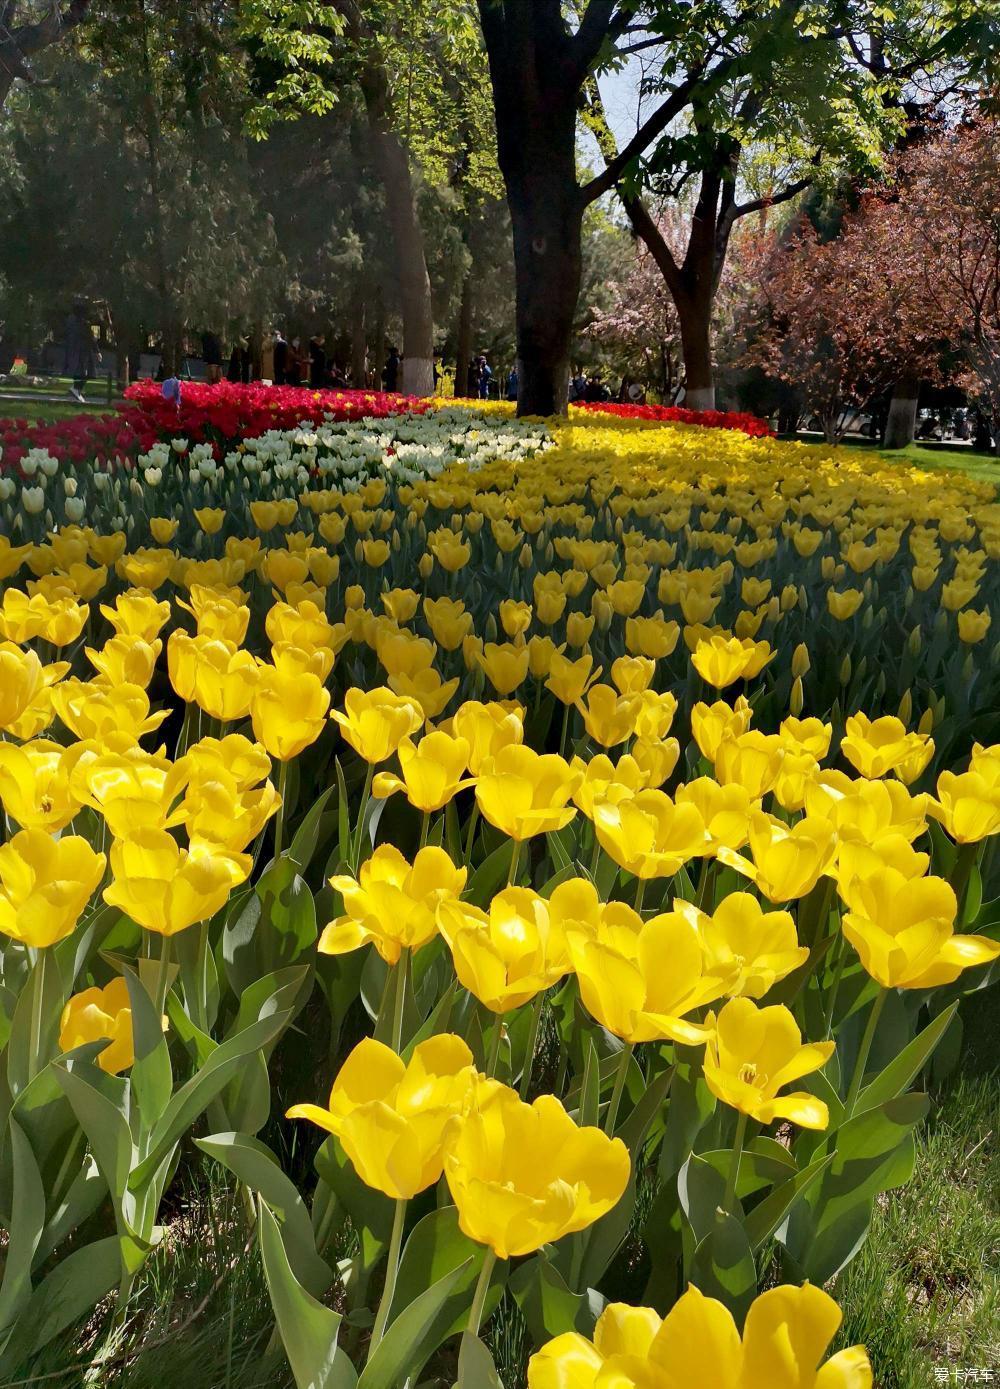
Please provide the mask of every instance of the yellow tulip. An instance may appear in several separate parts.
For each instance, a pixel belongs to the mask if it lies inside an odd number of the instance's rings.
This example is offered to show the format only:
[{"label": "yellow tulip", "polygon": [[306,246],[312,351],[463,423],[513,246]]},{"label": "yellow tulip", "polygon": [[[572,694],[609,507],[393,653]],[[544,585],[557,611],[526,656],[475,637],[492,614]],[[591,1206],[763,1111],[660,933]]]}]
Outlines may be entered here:
[{"label": "yellow tulip", "polygon": [[41,829],[23,829],[0,848],[0,932],[34,948],[46,948],[71,934],[104,873],[105,856],[95,852],[83,837],[64,835],[56,839]]},{"label": "yellow tulip", "polygon": [[991,614],[988,607],[979,612],[969,609],[959,612],[957,616],[957,626],[959,638],[964,644],[971,645],[976,644],[984,640],[988,633],[991,625]]},{"label": "yellow tulip", "polygon": [[789,751],[807,751],[816,761],[822,761],[828,754],[832,736],[832,725],[814,717],[804,719],[792,716],[786,716],[781,723],[778,736]]},{"label": "yellow tulip", "polygon": [[693,804],[702,816],[713,850],[723,846],[734,851],[740,849],[748,841],[750,816],[760,803],[742,786],[736,783],[721,785],[708,776],[677,787],[675,798],[677,804]]},{"label": "yellow tulip", "polygon": [[528,674],[529,654],[527,645],[498,644],[487,642],[479,658],[479,664],[496,691],[502,696],[509,695],[523,683]]},{"label": "yellow tulip", "polygon": [[233,888],[248,879],[253,860],[249,855],[237,854],[200,840],[192,841],[189,849],[182,849],[166,829],[143,829],[126,839],[113,842],[110,855],[113,882],[103,890],[104,901],[122,911],[137,924],[160,935],[172,936],[215,915],[226,903]]},{"label": "yellow tulip", "polygon": [[841,1322],[840,1309],[827,1293],[810,1285],[775,1287],[757,1297],[747,1313],[742,1339],[730,1311],[721,1302],[704,1296],[692,1283],[662,1320],[653,1309],[610,1303],[600,1315],[591,1341],[573,1331],[553,1338],[528,1360],[527,1389],[689,1389],[703,1385],[707,1389],[871,1389],[873,1378],[868,1355],[860,1345],[840,1351],[821,1365],[821,1361]]},{"label": "yellow tulip", "polygon": [[664,792],[651,789],[641,791],[631,798],[618,803],[600,802],[595,805],[593,819],[599,843],[620,867],[642,879],[673,876],[685,862],[707,852],[711,844],[700,814],[693,804],[677,804]]},{"label": "yellow tulip", "polygon": [[532,605],[522,601],[511,599],[506,599],[500,603],[499,610],[500,621],[504,631],[509,639],[513,640],[525,634],[532,623]]},{"label": "yellow tulip", "polygon": [[560,652],[553,656],[548,677],[545,682],[545,688],[555,695],[558,700],[567,705],[575,704],[582,699],[587,690],[600,677],[601,667],[594,671],[592,655],[585,653],[575,660],[566,657]]},{"label": "yellow tulip", "polygon": [[934,877],[907,879],[895,868],[880,865],[843,883],[839,890],[848,908],[843,918],[843,934],[855,948],[866,971],[885,988],[929,988],[955,981],[964,969],[988,962],[1000,956],[1000,943],[982,936],[954,934],[954,925],[958,907],[954,891],[947,881]]},{"label": "yellow tulip", "polygon": [[20,828],[45,830],[51,833],[66,828],[82,804],[71,788],[70,777],[71,756],[63,746],[47,740],[35,739],[20,745],[0,741],[0,799],[7,813]]},{"label": "yellow tulip", "polygon": [[45,685],[42,665],[35,651],[24,651],[12,642],[0,642],[0,730],[6,730],[19,719],[40,695]]},{"label": "yellow tulip", "polygon": [[157,661],[162,650],[162,643],[159,639],[149,642],[140,637],[126,636],[117,636],[110,639],[100,651],[85,646],[85,654],[98,672],[109,685],[127,683],[146,688],[151,681]]},{"label": "yellow tulip", "polygon": [[625,629],[625,642],[627,650],[632,654],[657,660],[670,655],[676,647],[680,632],[679,624],[674,621],[667,621],[661,612],[651,617],[631,617],[626,620]]},{"label": "yellow tulip", "polygon": [[329,715],[339,726],[346,741],[364,760],[374,765],[391,758],[403,739],[419,730],[424,721],[422,709],[414,699],[401,697],[384,686],[366,691],[353,687],[346,692],[343,712],[332,708]]},{"label": "yellow tulip", "polygon": [[484,703],[466,700],[451,719],[451,730],[455,737],[464,739],[469,746],[468,765],[474,776],[478,775],[484,763],[495,755],[502,747],[523,743],[523,712],[518,705],[512,706],[498,702]]},{"label": "yellow tulip", "polygon": [[509,886],[493,897],[488,913],[455,899],[444,900],[437,909],[437,927],[450,948],[458,981],[488,1008],[499,1014],[522,1006],[561,978],[570,968],[565,936],[551,921],[547,902],[530,889]]},{"label": "yellow tulip", "polygon": [[733,998],[721,1010],[717,1019],[710,1018],[711,1035],[704,1056],[704,1079],[710,1091],[720,1100],[764,1125],[783,1119],[808,1129],[825,1130],[830,1120],[827,1105],[808,1092],[778,1093],[783,1087],[823,1067],[836,1049],[833,1041],[802,1044],[800,1031],[790,1010],[782,1005],[759,1008],[748,998]]},{"label": "yellow tulip", "polygon": [[468,763],[470,747],[464,738],[451,736],[442,730],[426,734],[416,745],[409,737],[403,739],[397,751],[402,773],[402,778],[388,772],[379,772],[373,780],[372,795],[378,799],[383,799],[401,790],[413,806],[425,814],[440,810],[461,790],[474,784],[474,779],[462,779]]},{"label": "yellow tulip", "polygon": [[743,786],[752,798],[759,799],[776,786],[787,752],[779,736],[765,734],[755,729],[734,736],[725,735],[720,742],[715,753],[715,774],[721,784],[737,784]]},{"label": "yellow tulip", "polygon": [[874,845],[888,835],[900,835],[911,842],[926,832],[929,798],[926,794],[912,795],[902,782],[852,778],[838,771],[827,770],[816,775],[806,789],[805,808],[808,816],[825,818],[835,827],[840,843],[858,843]]},{"label": "yellow tulip", "polygon": [[961,844],[976,843],[987,837],[1000,832],[1000,782],[991,781],[974,770],[959,775],[945,770],[939,776],[937,784],[937,797],[929,803],[930,814],[943,825],[952,839]]},{"label": "yellow tulip", "polygon": [[338,1138],[357,1173],[365,1184],[396,1200],[407,1200],[437,1182],[442,1176],[444,1143],[452,1122],[469,1107],[476,1075],[471,1051],[460,1037],[443,1033],[417,1045],[408,1064],[386,1046],[370,1038],[362,1040],[348,1056],[334,1082],[326,1109],[310,1104],[296,1104],[286,1112],[286,1118],[307,1119]]},{"label": "yellow tulip", "polygon": [[707,683],[721,689],[739,679],[750,679],[757,675],[776,655],[767,642],[756,642],[751,639],[727,638],[715,636],[698,644],[692,656],[692,665]]},{"label": "yellow tulip", "polygon": [[704,1044],[709,1029],[686,1016],[727,993],[738,972],[736,964],[710,969],[695,927],[679,913],[664,913],[643,923],[639,915],[624,903],[607,903],[596,925],[566,923],[567,940],[582,999],[589,1012],[603,1026],[629,1043],[669,1039],[689,1045]]},{"label": "yellow tulip", "polygon": [[634,758],[626,754],[616,764],[605,754],[599,754],[586,762],[575,756],[570,764],[573,771],[580,773],[581,779],[572,796],[574,803],[589,819],[593,819],[595,805],[605,801],[614,803],[629,798],[645,787],[646,783],[643,771]]},{"label": "yellow tulip", "polygon": [[464,602],[446,597],[436,599],[424,598],[423,609],[435,640],[439,646],[448,651],[455,650],[461,645],[464,638],[472,630],[473,616],[466,611]]},{"label": "yellow tulip", "polygon": [[633,733],[638,696],[622,696],[612,685],[592,684],[588,692],[586,706],[581,701],[577,702],[588,736],[603,747],[612,747],[627,740]]},{"label": "yellow tulip", "polygon": [[53,687],[51,695],[56,712],[63,723],[78,739],[103,741],[111,734],[125,734],[133,741],[158,728],[171,712],[168,708],[151,714],[148,695],[142,687],[126,684],[108,687],[78,680],[67,680]]},{"label": "yellow tulip", "polygon": [[[622,695],[639,694],[649,689],[656,670],[656,662],[644,656],[622,655],[614,661],[611,668],[611,679]],[[672,706],[676,710],[676,699]],[[668,731],[669,725],[663,731]]]},{"label": "yellow tulip", "polygon": [[566,805],[582,778],[580,773],[571,769],[563,758],[555,754],[541,755],[524,745],[510,745],[502,748],[482,766],[476,786],[476,798],[481,813],[486,820],[518,843],[535,835],[563,828],[576,814],[576,808]]},{"label": "yellow tulip", "polygon": [[862,776],[875,779],[894,771],[906,784],[916,779],[924,769],[934,753],[934,741],[926,734],[907,731],[901,720],[893,716],[885,716],[871,720],[863,712],[847,717],[845,724],[845,734],[841,742],[841,752]]},{"label": "yellow tulip", "polygon": [[436,911],[443,901],[459,898],[466,884],[467,868],[456,868],[445,850],[427,845],[418,852],[411,865],[393,845],[380,845],[361,867],[358,881],[344,874],[330,878],[330,885],[342,895],[347,913],[324,928],[318,947],[320,953],[335,955],[348,953],[371,942],[388,965],[396,964],[403,949],[417,950],[436,935]]},{"label": "yellow tulip", "polygon": [[110,1042],[96,1057],[97,1065],[108,1074],[118,1074],[134,1063],[134,1049],[130,998],[125,978],[117,976],[104,988],[92,987],[72,996],[63,1009],[60,1023],[59,1044],[62,1051],[67,1052],[87,1043],[105,1039]]},{"label": "yellow tulip", "polygon": [[154,642],[170,616],[170,603],[165,600],[157,600],[151,593],[138,589],[130,589],[119,594],[113,607],[101,604],[100,612],[109,622],[118,636],[135,637],[150,643]]},{"label": "yellow tulip", "polygon": [[250,701],[250,714],[255,737],[271,756],[281,762],[288,762],[317,740],[325,726],[330,703],[330,695],[315,674],[262,664],[259,668],[257,682]]},{"label": "yellow tulip", "polygon": [[717,852],[720,861],[732,865],[751,879],[771,902],[789,901],[807,895],[823,875],[832,870],[837,850],[836,832],[828,821],[807,816],[790,826],[775,817],[756,811],[751,814],[748,837],[753,863],[722,848]]},{"label": "yellow tulip", "polygon": [[226,512],[221,508],[206,508],[196,509],[192,512],[202,531],[209,535],[215,534],[220,530],[225,519]]},{"label": "yellow tulip", "polygon": [[578,1128],[556,1097],[544,1094],[528,1106],[508,1087],[491,1082],[478,1085],[473,1108],[465,1118],[454,1121],[445,1146],[444,1172],[463,1233],[502,1259],[528,1254],[561,1237],[587,1228],[616,1205],[629,1182],[630,1160],[625,1144],[592,1127]]},{"label": "yellow tulip", "polygon": [[675,899],[672,909],[695,926],[705,957],[706,966],[712,973],[723,974],[729,969],[737,972],[725,991],[731,996],[762,998],[775,984],[806,962],[809,956],[809,947],[799,946],[795,923],[791,915],[784,911],[764,912],[758,900],[748,893],[734,892],[726,896],[710,916],[688,902]]},{"label": "yellow tulip", "polygon": [[746,698],[740,695],[732,706],[720,700],[710,705],[700,702],[693,706],[691,714],[692,734],[703,756],[709,761],[714,763],[721,742],[728,736],[736,738],[748,731],[751,722],[752,711]]},{"label": "yellow tulip", "polygon": [[855,615],[864,600],[864,594],[859,590],[851,588],[840,592],[831,589],[827,590],[827,605],[829,613],[838,621],[845,621]]}]

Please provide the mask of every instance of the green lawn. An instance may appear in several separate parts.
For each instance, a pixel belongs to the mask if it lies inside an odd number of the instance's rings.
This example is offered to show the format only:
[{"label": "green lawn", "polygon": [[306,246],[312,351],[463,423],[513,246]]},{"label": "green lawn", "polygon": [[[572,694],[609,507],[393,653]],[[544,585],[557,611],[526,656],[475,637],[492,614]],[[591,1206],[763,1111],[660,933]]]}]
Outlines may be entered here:
[{"label": "green lawn", "polygon": [[0,390],[0,420],[25,419],[37,423],[48,423],[84,414],[106,414],[114,409],[114,405],[108,405],[105,399],[88,399],[86,404],[82,406],[74,400],[51,397],[28,401],[9,398]]},{"label": "green lawn", "polygon": [[[878,448],[868,440],[857,438],[844,439],[841,447],[858,448],[877,453],[883,458],[928,470],[959,470],[978,480],[1000,484],[1000,456],[968,448],[950,448],[947,444],[930,441],[915,441],[903,449],[891,450]],[[797,435],[800,442],[819,445],[820,441],[815,435]]]}]

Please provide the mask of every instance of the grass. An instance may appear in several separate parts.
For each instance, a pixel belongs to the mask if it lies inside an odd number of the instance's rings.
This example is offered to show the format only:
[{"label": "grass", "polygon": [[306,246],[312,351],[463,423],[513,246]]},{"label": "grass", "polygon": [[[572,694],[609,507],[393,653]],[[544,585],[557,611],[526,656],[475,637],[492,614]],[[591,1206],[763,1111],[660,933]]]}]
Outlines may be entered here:
[{"label": "grass", "polygon": [[49,423],[85,414],[105,414],[114,410],[114,402],[110,406],[106,400],[89,400],[82,406],[74,400],[10,400],[0,392],[0,420],[25,419],[34,423]]},{"label": "grass", "polygon": [[[931,471],[960,471],[980,481],[1000,484],[1000,458],[996,454],[968,448],[949,448],[947,443],[934,441],[915,441],[903,449],[881,449],[868,440],[857,436],[843,439],[841,447],[858,448],[877,453],[886,460]],[[816,435],[800,435],[795,437],[802,443],[818,444],[822,442]]]},{"label": "grass", "polygon": [[1000,1068],[996,1051],[997,1030],[1000,1025],[1000,1001],[996,990],[969,998],[964,1009],[965,1033],[961,1066],[936,1100],[928,1126],[918,1137],[915,1174],[907,1186],[887,1195],[879,1205],[868,1241],[854,1263],[840,1276],[834,1291],[845,1313],[841,1344],[866,1343],[876,1370],[877,1389],[927,1389],[935,1384],[972,1382],[971,1370],[988,1370],[1000,1380],[1000,1103]]}]

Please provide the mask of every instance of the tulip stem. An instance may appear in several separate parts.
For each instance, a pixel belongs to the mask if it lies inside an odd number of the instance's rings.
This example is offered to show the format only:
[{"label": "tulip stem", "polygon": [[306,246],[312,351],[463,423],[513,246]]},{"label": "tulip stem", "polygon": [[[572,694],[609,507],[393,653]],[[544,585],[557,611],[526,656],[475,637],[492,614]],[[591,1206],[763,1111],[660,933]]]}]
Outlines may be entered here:
[{"label": "tulip stem", "polygon": [[638,877],[634,904],[636,912],[641,915],[642,911],[646,887],[646,880]]},{"label": "tulip stem", "polygon": [[479,811],[478,802],[472,806],[465,844],[464,857],[466,865],[471,865],[471,854],[475,839],[475,835],[479,819]]},{"label": "tulip stem", "polygon": [[392,1043],[393,1049],[397,1054],[401,1054],[402,1046],[403,1012],[405,1000],[406,986],[406,979],[409,957],[409,950],[404,947],[394,968],[395,980]]},{"label": "tulip stem", "polygon": [[361,847],[365,817],[369,801],[374,772],[374,764],[368,763],[366,773],[354,843],[352,847],[353,866],[356,873],[359,869],[360,861]]},{"label": "tulip stem", "polygon": [[41,1042],[44,991],[49,952],[48,947],[42,947],[37,953],[34,976],[31,981],[31,1016],[30,1051],[28,1071],[30,1080],[42,1069]]},{"label": "tulip stem", "polygon": [[288,761],[282,761],[280,765],[278,784],[278,791],[280,802],[276,815],[275,830],[274,858],[276,862],[281,856],[283,844],[286,808],[286,790],[288,771]]},{"label": "tulip stem", "polygon": [[480,1328],[486,1298],[491,1278],[496,1262],[496,1255],[492,1249],[486,1248],[483,1264],[476,1287],[469,1317],[468,1332],[474,1336],[478,1336]]},{"label": "tulip stem", "polygon": [[398,1199],[395,1203],[394,1217],[387,1258],[386,1275],[368,1350],[368,1360],[370,1361],[384,1334],[388,1321],[396,1285],[407,1203],[405,1199]]},{"label": "tulip stem", "polygon": [[424,811],[422,817],[421,828],[419,842],[419,849],[423,849],[427,843],[430,825],[430,812]]},{"label": "tulip stem", "polygon": [[724,1196],[722,1209],[727,1215],[732,1214],[735,1201],[742,1155],[748,1121],[748,1115],[740,1111],[737,1125],[731,1162]]},{"label": "tulip stem", "polygon": [[495,1076],[502,1041],[503,1029],[502,1015],[497,1014],[496,1019],[496,1024],[487,1065],[486,1075],[489,1079]]},{"label": "tulip stem", "polygon": [[881,988],[872,1005],[859,1049],[852,1079],[845,1105],[845,1117],[850,1118],[853,1114],[861,1089],[876,1029],[889,992]]},{"label": "tulip stem", "polygon": [[633,1043],[625,1043],[622,1048],[616,1070],[613,1088],[609,1103],[604,1126],[605,1132],[613,1138],[617,1119],[618,1111],[626,1080],[633,1049]]},{"label": "tulip stem", "polygon": [[509,869],[507,885],[512,886],[515,882],[519,865],[522,843],[520,840],[513,840],[513,850]]},{"label": "tulip stem", "polygon": [[162,1020],[166,1004],[166,999],[168,991],[170,948],[171,940],[170,936],[164,933],[161,937],[161,941],[156,980],[154,1004],[157,1018]]},{"label": "tulip stem", "polygon": [[567,702],[564,706],[564,713],[562,723],[559,752],[560,756],[565,756],[571,710],[571,705]]},{"label": "tulip stem", "polygon": [[519,1092],[522,1100],[526,1100],[530,1086],[534,1058],[544,1000],[544,991],[540,991],[533,1002],[530,1022],[528,1039]]}]

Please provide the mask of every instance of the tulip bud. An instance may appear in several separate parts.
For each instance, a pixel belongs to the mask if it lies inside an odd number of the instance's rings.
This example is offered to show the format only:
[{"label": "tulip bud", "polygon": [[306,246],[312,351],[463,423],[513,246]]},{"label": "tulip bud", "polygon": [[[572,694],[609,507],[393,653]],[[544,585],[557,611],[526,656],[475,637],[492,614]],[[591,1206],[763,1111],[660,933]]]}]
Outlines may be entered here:
[{"label": "tulip bud", "polygon": [[490,613],[486,619],[485,628],[485,640],[491,642],[496,642],[498,633],[497,622],[494,614]]},{"label": "tulip bud", "polygon": [[850,682],[852,670],[852,666],[850,652],[844,654],[844,657],[840,667],[839,678],[841,684],[846,686]]},{"label": "tulip bud", "polygon": [[811,666],[808,648],[805,643],[801,643],[794,649],[791,665],[792,674],[797,678],[801,678],[810,670]]},{"label": "tulip bud", "polygon": [[426,551],[420,558],[417,565],[418,571],[422,579],[428,580],[433,570],[434,562],[433,555]]},{"label": "tulip bud", "polygon": [[874,620],[874,609],[870,607],[866,607],[863,611],[861,625],[863,630],[867,630],[871,628]]},{"label": "tulip bud", "polygon": [[534,559],[533,553],[530,545],[526,543],[521,546],[518,558],[518,562],[521,568],[526,570],[530,568]]},{"label": "tulip bud", "polygon": [[801,677],[796,677],[793,682],[790,695],[789,706],[791,714],[796,717],[800,716],[804,707],[804,697],[803,686]]},{"label": "tulip bud", "polygon": [[391,541],[391,546],[394,552],[398,554],[401,549],[401,544],[399,532],[394,530]]},{"label": "tulip bud", "polygon": [[595,592],[592,601],[592,612],[596,620],[598,628],[603,631],[607,631],[610,627],[614,616],[614,609],[611,603],[603,592]]},{"label": "tulip bud", "polygon": [[920,626],[916,625],[910,632],[907,642],[907,650],[911,656],[916,657],[920,653],[922,645],[922,635]]},{"label": "tulip bud", "polygon": [[908,688],[902,695],[898,708],[898,716],[904,725],[908,726],[912,717],[912,696],[911,692]]},{"label": "tulip bud", "polygon": [[918,724],[917,731],[922,734],[926,735],[931,733],[936,722],[934,709],[929,708],[924,711]]}]

